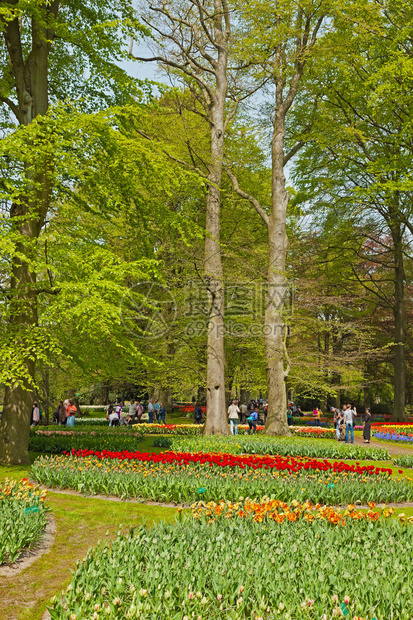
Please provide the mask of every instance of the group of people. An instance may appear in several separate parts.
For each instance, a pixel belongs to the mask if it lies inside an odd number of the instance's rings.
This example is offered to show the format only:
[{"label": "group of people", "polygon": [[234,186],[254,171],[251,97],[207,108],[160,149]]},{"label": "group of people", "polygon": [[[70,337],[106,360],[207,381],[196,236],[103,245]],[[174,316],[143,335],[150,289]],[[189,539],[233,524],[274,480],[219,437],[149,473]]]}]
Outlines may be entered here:
[{"label": "group of people", "polygon": [[[66,399],[65,401],[59,400],[57,407],[53,414],[53,421],[60,425],[73,426],[75,425],[75,415],[77,410],[73,399]],[[42,417],[42,413],[39,406],[38,401],[34,401],[32,409],[31,421],[31,425],[38,425]]]},{"label": "group of people", "polygon": [[[268,404],[265,402],[260,403],[257,401],[250,401],[248,405],[245,402],[240,405],[238,400],[234,399],[228,408],[228,416],[231,434],[236,435],[238,434],[238,426],[239,422],[248,424],[249,428],[247,434],[254,433],[255,435],[258,423],[264,424],[268,409]],[[264,422],[260,418],[260,406],[264,407],[263,408]]]},{"label": "group of people", "polygon": [[115,406],[111,403],[109,404],[106,416],[109,422],[109,426],[126,425],[138,424],[142,422],[148,422],[151,424],[155,422],[166,425],[166,408],[163,403],[159,403],[157,399],[151,399],[148,405],[147,413],[145,413],[144,405],[139,401],[130,400],[129,409],[126,417],[122,417],[124,405],[123,401],[116,403]]},{"label": "group of people", "polygon": [[[349,438],[352,444],[354,443],[354,428],[355,428],[357,412],[355,407],[350,404],[344,404],[342,409],[338,408],[334,409],[334,424],[336,431],[336,436],[338,441],[345,441],[345,443],[349,443]],[[365,443],[370,443],[371,435],[371,413],[370,408],[366,408],[363,423],[363,439]]]}]

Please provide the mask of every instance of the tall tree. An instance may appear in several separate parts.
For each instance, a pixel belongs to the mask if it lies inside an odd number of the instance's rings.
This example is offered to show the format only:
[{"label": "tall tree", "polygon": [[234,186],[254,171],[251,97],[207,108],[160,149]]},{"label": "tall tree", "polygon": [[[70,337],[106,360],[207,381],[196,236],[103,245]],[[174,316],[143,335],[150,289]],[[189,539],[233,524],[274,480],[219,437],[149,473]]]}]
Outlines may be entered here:
[{"label": "tall tree", "polygon": [[[392,310],[394,321],[393,342],[394,392],[393,420],[401,421],[405,416],[406,370],[406,331],[405,262],[410,243],[406,232],[410,227],[412,212],[412,190],[411,175],[413,159],[411,124],[412,105],[410,72],[406,69],[412,58],[412,38],[405,26],[413,17],[412,11],[406,3],[356,2],[336,20],[336,33],[331,37],[329,52],[320,62],[322,69],[313,73],[318,76],[313,92],[324,93],[319,107],[320,120],[314,128],[312,138],[302,152],[296,178],[303,189],[305,186],[313,206],[316,198],[320,208],[327,211],[345,209],[347,218],[353,221],[355,237],[364,236],[365,242],[358,244],[359,256],[375,266],[361,274],[354,268],[354,274],[362,285],[386,307]],[[388,287],[389,272],[392,282],[392,291]],[[346,39],[346,49],[342,47],[342,39]],[[357,28],[353,25],[357,15]]]},{"label": "tall tree", "polygon": [[[142,29],[135,18],[132,3],[126,0],[116,3],[104,0],[83,3],[36,0],[29,5],[13,0],[1,4],[1,59],[0,100],[2,104],[2,124],[7,135],[13,132],[26,138],[20,142],[23,151],[13,159],[9,154],[3,165],[2,193],[9,206],[6,228],[11,227],[12,253],[8,247],[11,266],[11,275],[6,297],[8,322],[6,326],[8,342],[19,344],[17,372],[13,372],[6,384],[4,407],[0,431],[0,460],[9,463],[28,462],[27,443],[37,351],[38,296],[42,292],[37,285],[36,251],[38,238],[44,225],[53,194],[54,138],[42,120],[48,114],[50,102],[62,101],[74,93],[85,96],[84,108],[110,101],[123,101],[139,92],[126,75],[115,63],[128,54],[124,38],[128,33],[138,37]],[[73,78],[73,90],[69,84]]]},{"label": "tall tree", "polygon": [[[207,378],[206,383],[208,415],[204,429],[205,434],[225,434],[229,432],[226,417],[225,386],[224,309],[224,288],[220,241],[221,232],[220,225],[221,190],[225,135],[228,125],[234,116],[239,102],[239,96],[232,93],[233,103],[228,111],[226,105],[229,92],[227,83],[234,73],[229,66],[229,54],[232,32],[229,6],[227,0],[188,0],[175,4],[168,4],[161,0],[155,0],[143,12],[143,19],[152,30],[154,38],[160,44],[155,46],[155,55],[150,58],[138,58],[147,61],[156,61],[167,70],[172,79],[178,77],[192,95],[192,110],[204,118],[210,129],[210,151],[206,167],[206,175],[208,186],[206,202],[206,225],[204,267],[204,283],[208,291],[209,303],[207,355]],[[196,145],[191,145],[190,154],[196,165]]]},{"label": "tall tree", "polygon": [[[255,196],[243,190],[237,178],[236,167],[228,167],[227,171],[236,193],[250,202],[268,230],[269,258],[267,281],[268,286],[265,321],[265,349],[268,396],[268,413],[265,432],[272,435],[289,435],[286,416],[286,392],[285,379],[288,375],[290,367],[286,344],[286,332],[283,315],[287,294],[286,260],[288,244],[286,231],[287,211],[289,196],[286,186],[285,166],[304,144],[302,134],[290,148],[286,148],[287,140],[298,134],[297,130],[287,137],[287,126],[288,116],[297,96],[306,66],[315,48],[318,35],[331,3],[322,1],[306,0],[298,4],[294,1],[284,0],[275,4],[262,0],[251,2],[238,2],[243,30],[242,46],[244,51],[243,58],[254,66],[257,79],[265,80],[273,86],[273,100],[271,104],[272,133],[271,142],[271,203],[268,208]],[[300,127],[303,135],[310,128]],[[310,126],[312,121],[310,113],[307,119]]]}]

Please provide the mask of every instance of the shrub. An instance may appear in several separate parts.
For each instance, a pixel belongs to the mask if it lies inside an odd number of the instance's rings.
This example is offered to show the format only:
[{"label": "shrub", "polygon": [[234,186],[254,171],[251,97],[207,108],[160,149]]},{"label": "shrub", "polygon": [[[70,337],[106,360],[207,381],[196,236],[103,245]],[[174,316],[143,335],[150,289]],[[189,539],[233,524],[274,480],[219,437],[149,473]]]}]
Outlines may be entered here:
[{"label": "shrub", "polygon": [[172,439],[169,437],[159,436],[154,439],[153,443],[153,447],[158,447],[170,449],[172,446]]}]

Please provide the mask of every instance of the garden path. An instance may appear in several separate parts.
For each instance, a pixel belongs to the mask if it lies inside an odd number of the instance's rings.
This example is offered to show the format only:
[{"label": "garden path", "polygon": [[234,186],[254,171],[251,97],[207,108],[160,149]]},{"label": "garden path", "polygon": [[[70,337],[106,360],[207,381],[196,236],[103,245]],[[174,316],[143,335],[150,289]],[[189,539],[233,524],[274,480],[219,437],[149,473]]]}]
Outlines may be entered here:
[{"label": "garden path", "polygon": [[393,456],[404,454],[413,455],[413,451],[411,448],[397,444],[393,444],[389,442],[371,440],[370,444],[366,444],[363,442],[363,438],[359,436],[354,436],[354,442],[359,445],[366,447],[383,448],[387,448],[389,453]]}]

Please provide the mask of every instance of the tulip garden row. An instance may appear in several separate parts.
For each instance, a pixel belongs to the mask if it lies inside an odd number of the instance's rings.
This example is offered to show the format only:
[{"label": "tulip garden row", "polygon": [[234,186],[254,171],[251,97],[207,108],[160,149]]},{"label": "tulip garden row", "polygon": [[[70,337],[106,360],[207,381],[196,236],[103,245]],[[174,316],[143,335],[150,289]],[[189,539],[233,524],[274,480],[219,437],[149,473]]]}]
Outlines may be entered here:
[{"label": "tulip garden row", "polygon": [[313,458],[320,458],[360,460],[390,460],[390,455],[386,448],[365,447],[357,444],[345,444],[332,440],[327,440],[320,441],[310,438],[254,436],[246,436],[242,437],[232,436],[221,437],[217,436],[206,436],[201,438],[197,437],[173,437],[172,449],[181,452],[218,452],[236,454],[264,454],[289,456],[307,456]]},{"label": "tulip garden row", "polygon": [[350,502],[404,502],[413,500],[413,486],[410,480],[395,477],[389,469],[383,468],[351,466],[342,462],[331,464],[325,461],[276,457],[240,456],[209,454],[185,454],[165,453],[158,455],[146,453],[94,453],[90,451],[84,451],[77,454],[37,458],[32,467],[32,476],[40,483],[50,488],[67,488],[90,494],[108,494],[126,498],[190,504],[200,498],[209,501],[231,500],[237,501],[244,496],[258,500],[265,496],[284,501],[298,500],[338,505]]},{"label": "tulip garden row", "polygon": [[24,549],[32,548],[37,542],[46,526],[48,509],[45,503],[46,491],[42,491],[37,487],[24,479],[19,483],[14,480],[7,479],[0,487],[0,564],[14,563]]},{"label": "tulip garden row", "polygon": [[[192,451],[242,453],[274,454],[298,456],[309,456],[313,458],[332,458],[384,460],[390,459],[387,449],[343,444],[328,438],[318,441],[319,436],[326,437],[325,433],[331,433],[328,429],[298,429],[297,437],[273,437],[252,435],[217,437],[184,436],[172,434],[169,440],[174,451]],[[118,451],[129,450],[136,450],[142,438],[142,428],[145,424],[133,427],[92,427],[70,430],[63,427],[50,430],[32,429],[30,432],[29,449],[36,452],[59,454],[73,449],[112,450]]]},{"label": "tulip garden row", "polygon": [[[135,424],[131,427],[126,427],[143,434],[181,435],[185,436],[202,435],[202,425],[192,424],[174,424],[142,423],[140,424]],[[309,426],[304,425],[300,426],[293,426],[289,428],[294,435],[321,438],[334,438],[335,434],[335,429],[315,426]],[[80,419],[75,423],[80,426],[80,430],[102,430],[109,427],[107,419]],[[238,424],[238,434],[243,435],[248,433],[250,427],[246,424]],[[66,431],[65,426],[57,426],[51,431],[45,431],[43,432],[61,433]],[[257,426],[257,434],[264,432],[264,426]],[[117,429],[117,426],[111,430]]]},{"label": "tulip garden row", "polygon": [[413,455],[403,454],[399,455],[394,459],[393,464],[400,467],[411,468],[413,469]]},{"label": "tulip garden row", "polygon": [[373,425],[372,430],[375,439],[382,440],[404,442],[413,444],[413,425],[409,423],[403,424],[395,424],[377,425]]},{"label": "tulip garden row", "polygon": [[101,427],[78,430],[70,430],[65,427],[60,427],[60,429],[47,430],[31,429],[29,439],[29,450],[37,452],[59,454],[72,449],[87,449],[102,450],[106,449],[119,450],[135,450],[142,439],[142,435],[138,432],[134,431],[127,427],[112,428],[112,427],[103,428]]},{"label": "tulip garden row", "polygon": [[141,527],[125,535],[120,533],[114,543],[102,543],[89,551],[86,557],[78,566],[66,591],[54,598],[49,609],[52,620],[117,619],[141,618],[147,620],[210,620],[328,620],[342,615],[354,620],[390,620],[410,620],[413,616],[413,566],[411,559],[413,548],[413,527],[395,520],[347,519],[345,527],[332,523],[329,519],[314,519],[311,524],[305,519],[266,520],[262,523],[251,515],[241,519],[219,519],[211,523],[204,519],[182,516],[177,524],[161,524],[152,528]]},{"label": "tulip garden row", "polygon": [[[308,501],[301,504],[297,500],[293,500],[290,505],[283,501],[266,498],[262,498],[260,502],[249,500],[245,500],[234,503],[222,500],[218,503],[199,501],[191,506],[191,514],[194,519],[202,519],[212,524],[218,520],[241,519],[246,520],[250,518],[259,523],[266,523],[272,520],[282,524],[289,521],[296,522],[301,519],[311,524],[315,521],[327,521],[333,525],[344,526],[351,520],[366,520],[372,522],[388,518],[394,513],[394,509],[386,507],[382,510],[374,510],[375,502],[369,502],[369,510],[356,510],[356,506],[349,504],[345,511],[333,507],[318,504],[314,506]],[[413,521],[413,517],[405,520]]]}]

